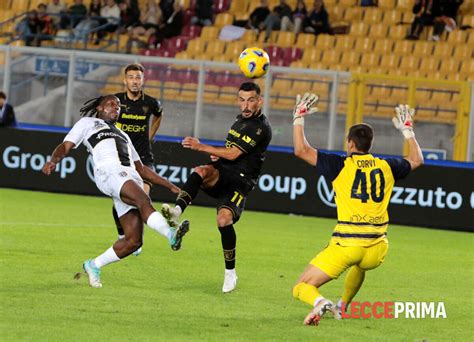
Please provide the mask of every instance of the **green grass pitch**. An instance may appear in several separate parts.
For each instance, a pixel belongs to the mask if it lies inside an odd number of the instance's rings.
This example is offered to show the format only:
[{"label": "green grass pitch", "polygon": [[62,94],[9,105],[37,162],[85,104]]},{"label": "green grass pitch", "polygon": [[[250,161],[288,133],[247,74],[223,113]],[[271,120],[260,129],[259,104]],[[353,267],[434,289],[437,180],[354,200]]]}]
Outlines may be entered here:
[{"label": "green grass pitch", "polygon": [[[473,234],[406,227],[392,225],[389,229],[390,249],[384,265],[369,273],[356,301],[412,301],[445,302],[448,319],[350,319],[339,321],[325,316],[319,327],[305,327],[302,322],[310,307],[292,298],[291,287],[308,262],[328,242],[335,220],[246,211],[238,224],[237,269],[239,279],[237,291],[222,295],[223,267],[222,252],[213,208],[191,207],[184,215],[191,220],[191,230],[179,252],[173,252],[163,238],[146,227],[143,254],[103,268],[103,289],[93,289],[88,286],[84,277],[79,281],[72,280],[74,273],[80,270],[82,261],[100,254],[113,243],[116,235],[111,214],[111,199],[104,198],[0,189],[0,341],[30,340],[35,341],[217,341],[229,340],[252,341],[313,341],[473,341]],[[322,294],[334,301],[340,296],[343,282],[342,278],[320,288]]]}]

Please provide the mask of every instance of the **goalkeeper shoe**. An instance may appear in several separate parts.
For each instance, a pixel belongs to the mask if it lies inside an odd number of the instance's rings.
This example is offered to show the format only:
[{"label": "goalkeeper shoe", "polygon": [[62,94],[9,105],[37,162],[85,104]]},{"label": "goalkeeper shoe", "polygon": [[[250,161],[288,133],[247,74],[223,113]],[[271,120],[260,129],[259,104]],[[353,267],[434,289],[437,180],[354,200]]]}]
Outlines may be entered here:
[{"label": "goalkeeper shoe", "polygon": [[178,227],[180,214],[176,208],[177,207],[171,208],[169,204],[164,203],[162,206],[161,211],[162,215],[166,220],[169,226],[174,228]]},{"label": "goalkeeper shoe", "polygon": [[319,325],[319,323],[321,319],[328,311],[332,311],[334,306],[334,305],[331,301],[324,299],[323,299],[319,301],[319,302],[311,311],[306,317],[304,321],[305,326],[306,325],[315,325],[315,326]]},{"label": "goalkeeper shoe", "polygon": [[100,269],[92,265],[92,259],[89,259],[83,263],[83,268],[89,279],[89,285],[94,288],[100,288],[102,287],[102,283],[100,281]]},{"label": "goalkeeper shoe", "polygon": [[331,311],[333,315],[336,320],[342,320],[342,307],[337,305],[333,305]]},{"label": "goalkeeper shoe", "polygon": [[190,224],[188,220],[184,220],[175,231],[171,239],[170,240],[170,244],[173,251],[178,251],[181,247],[182,240],[184,236],[189,230],[189,228]]},{"label": "goalkeeper shoe", "polygon": [[142,252],[142,247],[139,248],[132,253],[134,256],[139,256]]}]

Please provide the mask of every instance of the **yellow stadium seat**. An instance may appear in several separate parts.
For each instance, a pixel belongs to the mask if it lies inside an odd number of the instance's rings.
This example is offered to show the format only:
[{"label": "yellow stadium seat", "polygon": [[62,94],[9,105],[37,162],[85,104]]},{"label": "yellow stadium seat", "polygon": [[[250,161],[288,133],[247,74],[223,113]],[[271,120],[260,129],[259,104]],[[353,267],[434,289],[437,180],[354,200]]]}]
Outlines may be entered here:
[{"label": "yellow stadium seat", "polygon": [[176,52],[175,58],[180,59],[192,59],[192,54],[190,52],[186,51],[181,51],[177,53]]},{"label": "yellow stadium seat", "polygon": [[189,102],[193,102],[196,101],[197,91],[197,84],[195,83],[184,83],[182,86],[180,97],[181,100]]},{"label": "yellow stadium seat", "polygon": [[321,50],[322,51],[332,48],[334,45],[335,40],[334,36],[327,34],[321,34],[317,36],[316,44],[315,46],[316,48]]},{"label": "yellow stadium seat", "polygon": [[[296,94],[303,94],[307,92],[311,92],[312,91],[311,86],[312,88],[312,82],[306,81],[295,80],[293,83],[292,87],[292,91]],[[321,96],[318,92],[317,94],[320,96]]]},{"label": "yellow stadium seat", "polygon": [[331,23],[335,23],[338,22],[343,21],[344,17],[344,13],[346,8],[343,6],[338,5],[331,7],[327,8],[330,20]]},{"label": "yellow stadium seat", "polygon": [[421,60],[419,70],[428,74],[433,73],[439,70],[440,62],[438,58],[434,57],[422,57]]},{"label": "yellow stadium seat", "polygon": [[458,44],[460,45],[455,45],[454,49],[453,58],[461,60],[466,59],[470,59],[474,57],[473,54],[473,50],[472,46],[469,46],[465,44]]},{"label": "yellow stadium seat", "polygon": [[352,36],[361,37],[366,37],[369,29],[369,25],[363,22],[356,22],[351,24],[350,30],[349,34]]},{"label": "yellow stadium seat", "polygon": [[240,54],[247,46],[246,42],[238,41],[233,41],[226,44],[225,54],[229,56],[239,56]]},{"label": "yellow stadium seat", "polygon": [[397,41],[395,42],[393,50],[394,54],[401,55],[411,55],[413,51],[414,44],[413,41],[405,40],[400,40],[402,41]]},{"label": "yellow stadium seat", "polygon": [[206,85],[203,95],[204,101],[207,103],[214,103],[215,101],[219,96],[220,91],[220,87],[216,85]]},{"label": "yellow stadium seat", "polygon": [[398,8],[405,11],[412,11],[412,10],[415,0],[397,0],[397,8]]},{"label": "yellow stadium seat", "polygon": [[344,52],[343,51],[340,64],[346,68],[348,68],[354,66],[359,65],[360,59],[360,54],[357,52],[349,50],[348,50]]},{"label": "yellow stadium seat", "polygon": [[29,0],[14,0],[16,1],[12,1],[10,9],[17,14],[19,14],[27,11],[28,10]]},{"label": "yellow stadium seat", "polygon": [[441,42],[436,42],[433,52],[433,56],[440,58],[446,58],[446,59],[450,58],[453,52],[453,45],[449,44],[450,43],[439,41]]},{"label": "yellow stadium seat", "polygon": [[376,53],[383,54],[387,54],[392,53],[394,44],[394,41],[391,39],[388,38],[384,39],[379,39],[375,41],[375,44],[373,50]]},{"label": "yellow stadium seat", "polygon": [[225,42],[223,41],[218,40],[214,40],[208,42],[205,50],[206,54],[211,55],[209,56],[223,55],[225,48]]},{"label": "yellow stadium seat", "polygon": [[474,15],[464,15],[462,18],[461,22],[461,26],[467,26],[474,27]]},{"label": "yellow stadium seat", "polygon": [[251,30],[246,30],[240,39],[240,41],[244,41],[249,43],[253,43],[257,42],[257,38],[258,39],[256,34],[255,31]]},{"label": "yellow stadium seat", "polygon": [[376,53],[364,53],[361,58],[360,65],[369,69],[374,66],[378,66],[380,61],[380,55]]},{"label": "yellow stadium seat", "polygon": [[460,70],[460,73],[466,75],[474,75],[474,59],[470,59],[462,62]]},{"label": "yellow stadium seat", "polygon": [[403,14],[400,10],[394,9],[386,11],[385,12],[383,18],[383,22],[388,25],[395,25],[399,24],[402,20]]},{"label": "yellow stadium seat", "polygon": [[321,62],[325,65],[329,66],[333,65],[338,64],[341,56],[341,54],[339,51],[333,50],[325,50],[322,55]]},{"label": "yellow stadium seat", "polygon": [[314,34],[312,34],[300,33],[297,38],[296,45],[296,46],[301,48],[312,47],[314,46],[315,40],[316,39]]},{"label": "yellow stadium seat", "polygon": [[410,55],[408,56],[403,56],[401,57],[400,68],[401,70],[410,72],[413,71],[417,70],[420,64],[420,58]]},{"label": "yellow stadium seat", "polygon": [[339,0],[339,5],[346,7],[353,7],[358,5],[358,0]]},{"label": "yellow stadium seat", "polygon": [[405,102],[406,103],[408,96],[408,92],[406,88],[400,87],[395,87],[392,89],[391,98],[392,98],[397,102],[401,103]]},{"label": "yellow stadium seat", "polygon": [[303,61],[307,63],[311,63],[315,62],[320,61],[321,57],[321,50],[316,48],[308,48],[303,51],[302,61]]},{"label": "yellow stadium seat", "polygon": [[232,25],[234,18],[232,14],[228,13],[221,13],[217,14],[214,25],[218,27],[222,27],[228,25]]},{"label": "yellow stadium seat", "polygon": [[354,38],[347,35],[336,35],[335,40],[335,44],[334,48],[339,51],[343,52],[351,50],[354,44]]},{"label": "yellow stadium seat", "polygon": [[241,12],[245,12],[250,13],[252,12],[248,10],[248,6],[250,2],[249,0],[232,0],[230,6],[229,11],[230,13]]},{"label": "yellow stadium seat", "polygon": [[374,40],[373,38],[365,37],[358,37],[355,42],[354,47],[354,51],[362,53],[372,52],[374,44]]},{"label": "yellow stadium seat", "polygon": [[449,33],[447,41],[454,44],[462,44],[466,43],[468,33],[466,32],[468,31],[456,30],[454,31]]},{"label": "yellow stadium seat", "polygon": [[270,37],[267,42],[265,42],[265,38],[266,34],[263,30],[263,32],[260,32],[260,34],[258,38],[258,42],[261,43],[275,44],[278,38],[279,31],[272,30]]},{"label": "yellow stadium seat", "polygon": [[308,67],[310,63],[307,63],[301,60],[299,60],[297,61],[291,62],[290,67],[293,68],[306,68]]},{"label": "yellow stadium seat", "polygon": [[449,58],[451,59],[442,59],[440,65],[439,70],[441,73],[448,74],[458,73],[461,62],[460,60],[453,58]]},{"label": "yellow stadium seat", "polygon": [[272,90],[277,93],[281,93],[284,94],[288,92],[292,87],[292,81],[287,79],[276,79],[273,83]]},{"label": "yellow stadium seat", "polygon": [[187,49],[186,47],[186,52],[187,52],[192,55],[202,54],[205,50],[206,46],[206,42],[200,39],[199,37],[188,42]]},{"label": "yellow stadium seat", "polygon": [[378,0],[378,7],[382,9],[387,10],[394,9],[396,6],[396,0]]},{"label": "yellow stadium seat", "polygon": [[219,32],[220,28],[213,26],[206,26],[202,29],[200,37],[201,39],[209,41],[217,39],[219,35]]},{"label": "yellow stadium seat", "polygon": [[220,90],[219,98],[223,103],[227,103],[227,104],[235,102],[237,99],[238,88],[237,87],[227,86],[223,86]]},{"label": "yellow stadium seat", "polygon": [[363,21],[367,23],[374,24],[380,23],[382,20],[383,14],[383,10],[382,10],[377,7],[369,7],[364,9]]},{"label": "yellow stadium seat", "polygon": [[406,36],[408,31],[407,26],[401,25],[391,25],[389,29],[388,37],[395,39],[404,39]]},{"label": "yellow stadium seat", "polygon": [[345,9],[343,20],[347,22],[352,23],[357,21],[361,21],[363,16],[363,12],[362,8],[357,6],[358,7],[350,7]]},{"label": "yellow stadium seat", "polygon": [[383,23],[377,23],[379,24],[375,24],[371,25],[369,32],[369,35],[374,38],[378,38],[382,39],[388,36],[388,26]]},{"label": "yellow stadium seat", "polygon": [[[467,45],[473,47],[474,45],[474,32],[472,29],[470,32],[469,30],[469,35],[467,39]],[[473,27],[474,29],[474,26],[472,26]],[[473,49],[474,51],[474,48]]]},{"label": "yellow stadium seat", "polygon": [[279,32],[276,44],[281,47],[290,47],[294,46],[295,40],[295,34],[292,32]]},{"label": "yellow stadium seat", "polygon": [[438,43],[437,42],[429,41],[416,41],[414,44],[414,49],[412,53],[415,56],[423,57],[426,56],[431,56],[433,51],[434,45]]},{"label": "yellow stadium seat", "polygon": [[181,92],[181,84],[177,82],[166,82],[164,85],[163,90],[163,94],[164,98],[170,99],[174,99],[178,98]]}]

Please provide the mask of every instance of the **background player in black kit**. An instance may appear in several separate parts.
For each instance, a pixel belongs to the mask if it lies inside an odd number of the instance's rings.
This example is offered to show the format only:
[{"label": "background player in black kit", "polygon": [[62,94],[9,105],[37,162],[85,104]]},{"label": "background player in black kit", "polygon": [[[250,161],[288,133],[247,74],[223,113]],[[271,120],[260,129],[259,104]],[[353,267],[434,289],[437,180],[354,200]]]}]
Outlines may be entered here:
[{"label": "background player in black kit", "polygon": [[[115,94],[119,98],[121,105],[121,111],[116,124],[117,127],[128,134],[144,165],[154,170],[153,157],[151,150],[151,143],[160,125],[162,116],[163,109],[161,103],[155,98],[145,94],[143,91],[144,81],[144,67],[140,64],[130,64],[125,67],[124,76],[124,83],[127,91]],[[113,208],[113,214],[119,236],[123,237],[124,233],[117,215],[115,208]],[[151,183],[144,181],[144,189],[147,194],[150,194]],[[137,255],[141,253],[141,247],[133,253]]]},{"label": "background player in black kit", "polygon": [[241,112],[228,132],[225,147],[216,147],[200,143],[199,139],[192,137],[186,137],[182,142],[183,147],[209,154],[213,162],[206,165],[196,167],[179,193],[174,209],[165,203],[162,208],[163,215],[171,226],[176,226],[182,213],[195,197],[200,189],[217,199],[217,224],[220,232],[225,262],[225,276],[222,290],[225,294],[235,289],[237,280],[235,269],[235,258],[236,236],[233,224],[237,222],[242,214],[248,193],[253,189],[257,182],[265,156],[266,151],[272,136],[271,128],[266,117],[261,111],[262,100],[259,85],[248,82],[240,86],[238,94],[238,100]]}]

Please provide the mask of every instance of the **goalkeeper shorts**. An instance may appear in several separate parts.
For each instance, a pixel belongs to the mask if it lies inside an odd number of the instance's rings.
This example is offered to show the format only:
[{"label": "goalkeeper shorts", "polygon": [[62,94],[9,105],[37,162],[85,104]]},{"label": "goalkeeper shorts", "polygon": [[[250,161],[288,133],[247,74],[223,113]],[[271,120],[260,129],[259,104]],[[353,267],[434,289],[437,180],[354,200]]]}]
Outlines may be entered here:
[{"label": "goalkeeper shorts", "polygon": [[388,250],[388,244],[386,241],[382,241],[374,245],[368,247],[356,246],[341,246],[338,242],[331,241],[326,248],[321,251],[315,258],[310,261],[310,264],[320,269],[329,276],[334,279],[336,279],[348,268],[355,265],[364,270],[368,270],[376,268],[383,262]]}]

